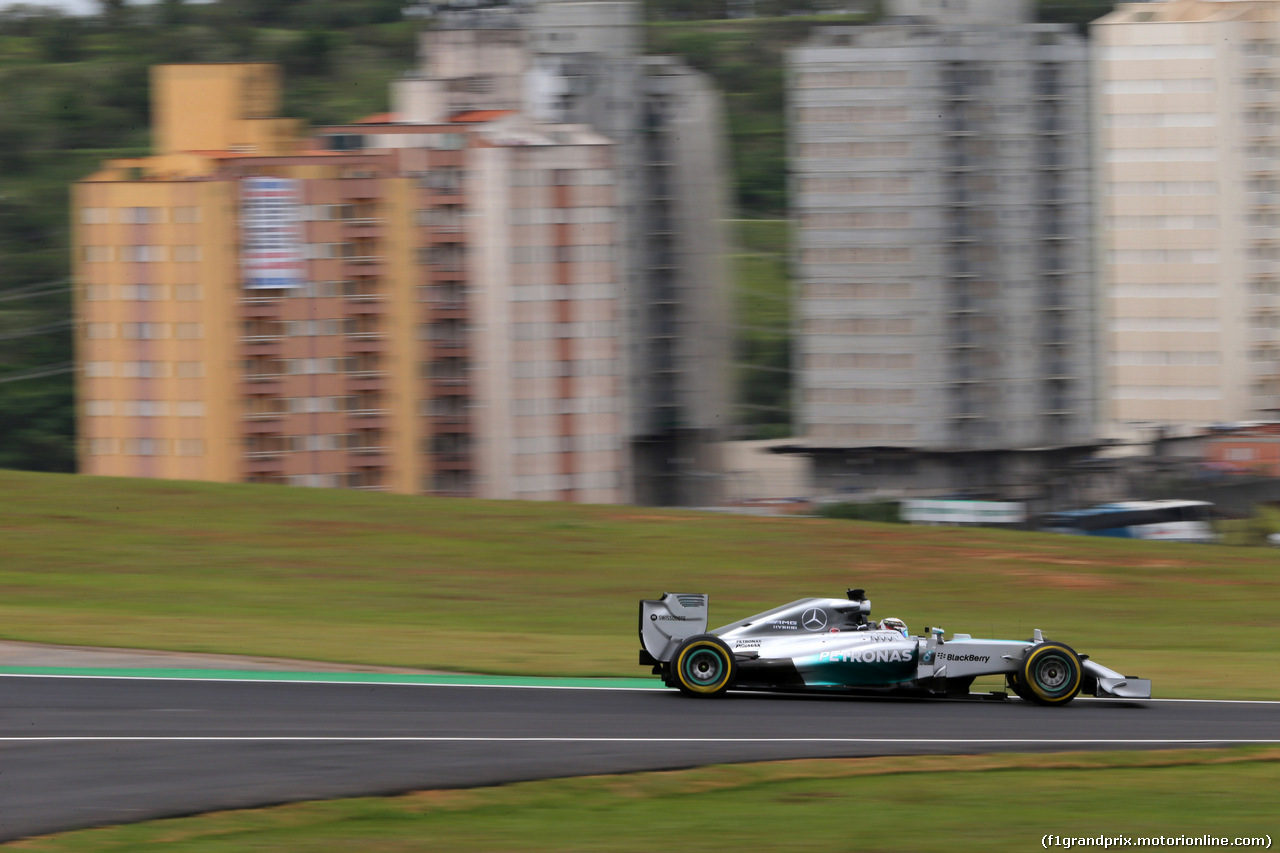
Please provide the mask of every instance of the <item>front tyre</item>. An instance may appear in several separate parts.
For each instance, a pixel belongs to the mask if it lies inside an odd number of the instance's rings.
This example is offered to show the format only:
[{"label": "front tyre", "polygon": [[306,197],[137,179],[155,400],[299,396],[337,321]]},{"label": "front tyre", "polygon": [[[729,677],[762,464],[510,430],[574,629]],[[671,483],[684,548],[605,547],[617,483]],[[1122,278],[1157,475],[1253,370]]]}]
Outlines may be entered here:
[{"label": "front tyre", "polygon": [[710,697],[722,695],[732,684],[737,675],[737,667],[732,652],[724,642],[713,635],[704,634],[691,637],[679,646],[671,661],[673,681],[682,693],[693,696]]},{"label": "front tyre", "polygon": [[1029,692],[1020,681],[1018,672],[1011,672],[1006,675],[1006,684],[1018,697],[1026,701],[1034,701]]},{"label": "front tyre", "polygon": [[1063,705],[1075,698],[1082,686],[1083,672],[1079,656],[1069,647],[1059,642],[1044,642],[1029,649],[1022,662],[1017,675],[1018,694],[1028,700],[1046,706]]}]

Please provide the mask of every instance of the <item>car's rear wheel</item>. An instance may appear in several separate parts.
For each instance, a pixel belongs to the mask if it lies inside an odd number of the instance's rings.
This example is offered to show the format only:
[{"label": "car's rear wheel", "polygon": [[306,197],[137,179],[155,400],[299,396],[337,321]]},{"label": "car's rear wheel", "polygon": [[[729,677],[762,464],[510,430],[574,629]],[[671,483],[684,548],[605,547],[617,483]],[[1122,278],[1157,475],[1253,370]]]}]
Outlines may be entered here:
[{"label": "car's rear wheel", "polygon": [[1042,705],[1063,705],[1074,699],[1081,689],[1083,678],[1083,669],[1079,656],[1069,647],[1059,642],[1045,642],[1029,648],[1017,673],[1017,685],[1014,689],[1019,696]]},{"label": "car's rear wheel", "polygon": [[722,695],[732,684],[737,673],[737,669],[732,652],[724,642],[713,635],[704,634],[690,638],[679,646],[671,662],[673,681],[683,694],[696,696],[709,697]]}]

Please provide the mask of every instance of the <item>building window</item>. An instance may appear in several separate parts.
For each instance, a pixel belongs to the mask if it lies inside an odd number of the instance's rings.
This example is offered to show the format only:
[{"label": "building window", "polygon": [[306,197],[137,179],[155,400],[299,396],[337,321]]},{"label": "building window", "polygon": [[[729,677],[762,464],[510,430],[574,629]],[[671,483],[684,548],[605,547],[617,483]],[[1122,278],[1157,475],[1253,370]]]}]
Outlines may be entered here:
[{"label": "building window", "polygon": [[119,292],[121,300],[132,301],[163,301],[167,295],[167,289],[164,285],[148,284],[127,284],[120,286]]},{"label": "building window", "polygon": [[124,224],[159,224],[165,222],[165,209],[158,207],[125,207],[119,209],[119,223]]},{"label": "building window", "polygon": [[128,361],[121,364],[121,376],[127,378],[163,378],[169,376],[169,366],[168,362],[150,361]]},{"label": "building window", "polygon": [[169,324],[163,323],[122,323],[121,328],[121,337],[127,340],[144,340],[163,339],[169,337]]},{"label": "building window", "polygon": [[204,445],[204,441],[200,439],[180,439],[177,443],[177,456],[198,457],[205,455]]},{"label": "building window", "polygon": [[116,451],[116,440],[113,438],[91,438],[88,442],[88,453],[95,456],[104,455],[113,455]]},{"label": "building window", "polygon": [[121,247],[121,261],[128,262],[148,263],[165,261],[167,257],[167,247],[162,245],[136,245]]},{"label": "building window", "polygon": [[167,455],[169,442],[165,439],[134,438],[124,440],[125,454],[131,456],[160,456]]}]

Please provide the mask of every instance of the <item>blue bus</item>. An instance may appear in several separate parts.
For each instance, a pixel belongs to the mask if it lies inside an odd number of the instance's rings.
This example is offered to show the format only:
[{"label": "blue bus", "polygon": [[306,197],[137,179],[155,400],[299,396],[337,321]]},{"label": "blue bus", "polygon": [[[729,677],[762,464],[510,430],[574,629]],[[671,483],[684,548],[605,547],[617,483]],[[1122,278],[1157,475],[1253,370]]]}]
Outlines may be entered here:
[{"label": "blue bus", "polygon": [[1173,500],[1155,500],[1151,501],[1128,501],[1105,504],[1083,509],[1054,513],[1046,516],[1042,529],[1050,532],[1109,537],[1205,543],[1216,542],[1218,538],[1211,526],[1212,503],[1201,501]]}]

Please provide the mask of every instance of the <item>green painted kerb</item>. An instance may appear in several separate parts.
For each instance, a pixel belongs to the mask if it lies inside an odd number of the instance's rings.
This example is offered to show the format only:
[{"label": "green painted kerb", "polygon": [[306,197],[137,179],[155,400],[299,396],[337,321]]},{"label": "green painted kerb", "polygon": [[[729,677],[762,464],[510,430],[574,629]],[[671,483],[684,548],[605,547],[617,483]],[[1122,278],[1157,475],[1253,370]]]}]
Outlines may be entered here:
[{"label": "green painted kerb", "polygon": [[588,688],[664,689],[659,679],[632,678],[565,678],[454,674],[418,674],[345,672],[293,672],[144,668],[36,667],[8,666],[0,668],[0,675],[31,675],[212,680],[314,682],[319,683],[370,683],[436,685]]}]

